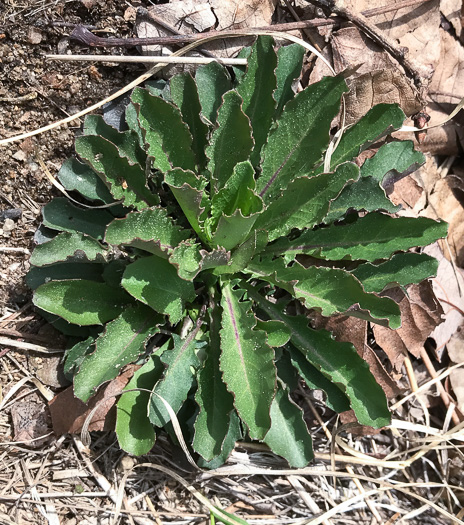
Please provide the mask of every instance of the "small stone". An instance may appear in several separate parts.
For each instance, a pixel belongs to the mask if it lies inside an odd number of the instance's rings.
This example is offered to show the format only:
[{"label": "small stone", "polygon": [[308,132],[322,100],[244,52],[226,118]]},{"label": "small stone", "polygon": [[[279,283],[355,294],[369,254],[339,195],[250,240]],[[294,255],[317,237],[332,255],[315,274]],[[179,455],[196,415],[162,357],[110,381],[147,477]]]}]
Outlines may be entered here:
[{"label": "small stone", "polygon": [[16,226],[14,221],[11,219],[7,218],[4,223],[3,226],[3,231],[4,233],[11,232],[15,227]]},{"label": "small stone", "polygon": [[13,159],[20,161],[25,161],[26,159],[26,154],[24,151],[20,150],[19,150],[13,155]]},{"label": "small stone", "polygon": [[28,32],[28,37],[29,43],[34,44],[40,44],[42,40],[43,36],[41,31],[38,28],[34,27],[29,27]]}]

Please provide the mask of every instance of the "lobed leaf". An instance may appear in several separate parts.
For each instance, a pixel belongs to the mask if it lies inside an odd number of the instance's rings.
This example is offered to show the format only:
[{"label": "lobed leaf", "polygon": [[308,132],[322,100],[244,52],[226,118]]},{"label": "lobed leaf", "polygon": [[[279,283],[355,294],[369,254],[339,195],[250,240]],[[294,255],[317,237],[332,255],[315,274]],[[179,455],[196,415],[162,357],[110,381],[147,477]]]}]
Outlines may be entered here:
[{"label": "lobed leaf", "polygon": [[140,211],[128,213],[125,218],[117,219],[113,220],[108,226],[105,236],[105,241],[110,244],[117,245],[127,245],[136,247],[155,254],[159,254],[163,252],[171,253],[176,246],[190,237],[190,233],[175,224],[173,220],[167,214],[165,208],[153,207]]},{"label": "lobed leaf", "polygon": [[231,414],[234,410],[233,397],[228,391],[223,381],[219,363],[221,352],[220,330],[221,326],[221,311],[213,296],[213,304],[208,313],[209,319],[209,338],[206,353],[206,359],[202,367],[198,370],[197,377],[198,388],[194,399],[200,408],[194,424],[195,432],[192,445],[195,451],[201,455],[206,461],[210,461],[221,454],[226,437],[229,431]]},{"label": "lobed leaf", "polygon": [[299,351],[296,347],[289,345],[288,350],[292,364],[310,389],[321,390],[326,394],[325,404],[332,410],[338,413],[350,410],[350,403],[346,395],[337,385],[337,383],[333,382],[317,368],[309,362],[303,353]]},{"label": "lobed leaf", "polygon": [[67,199],[58,197],[54,199],[42,208],[43,223],[46,227],[55,230],[69,232],[77,232],[85,234],[96,239],[102,239],[107,224],[113,220],[113,216],[105,210],[92,210],[79,208],[70,203]]},{"label": "lobed leaf", "polygon": [[230,76],[226,69],[217,62],[213,62],[209,64],[198,68],[195,75],[195,81],[197,86],[199,98],[202,109],[202,114],[207,121],[213,125],[216,123],[218,109],[221,103],[223,95],[232,88],[232,84]]},{"label": "lobed leaf", "polygon": [[285,46],[279,47],[277,54],[277,66],[275,71],[276,79],[276,88],[273,95],[276,102],[275,119],[279,118],[286,103],[293,99],[295,95],[292,85],[295,79],[300,76],[305,50],[301,45],[295,43]]},{"label": "lobed leaf", "polygon": [[192,77],[189,73],[175,75],[170,82],[170,92],[174,103],[180,109],[183,121],[187,124],[193,140],[192,145],[192,149],[195,155],[196,163],[199,167],[201,172],[205,168],[207,159],[205,153],[205,148],[207,144],[208,126],[201,120],[201,106],[196,84]]},{"label": "lobed leaf", "polygon": [[105,122],[101,115],[88,115],[84,122],[83,134],[101,136],[116,146],[118,150],[119,156],[127,158],[130,164],[138,164],[145,169],[146,162],[146,154],[139,144],[138,134],[131,130],[123,132],[117,130]]},{"label": "lobed leaf", "polygon": [[144,391],[128,391],[134,389],[142,389],[151,390],[162,375],[164,367],[160,359],[160,355],[164,348],[157,350],[157,354],[152,354],[146,363],[136,371],[124,390],[125,391],[120,398],[117,404],[116,432],[119,444],[123,450],[130,454],[139,455],[143,455],[148,453],[154,445],[156,438],[154,427],[148,416],[148,406],[150,398],[150,392]]},{"label": "lobed leaf", "polygon": [[139,304],[123,311],[119,317],[107,324],[104,332],[96,339],[94,352],[85,357],[74,379],[74,395],[86,403],[100,385],[115,378],[123,367],[136,361],[145,350],[145,345],[149,338],[159,331],[157,326],[163,322],[163,318],[146,306]]},{"label": "lobed leaf", "polygon": [[390,417],[384,392],[371,373],[367,364],[357,353],[353,345],[349,343],[342,343],[335,341],[330,333],[324,330],[317,331],[308,327],[308,319],[303,316],[290,316],[283,313],[280,307],[266,300],[250,286],[242,282],[241,285],[246,289],[248,293],[271,318],[284,322],[290,329],[292,334],[291,342],[306,358],[315,367],[340,388],[347,396],[359,422],[364,425],[380,428],[390,423]]},{"label": "lobed leaf", "polygon": [[172,350],[165,350],[161,356],[161,360],[166,368],[163,377],[159,379],[152,390],[149,407],[149,418],[153,425],[161,427],[167,424],[171,418],[164,404],[158,396],[161,396],[170,406],[175,413],[177,413],[186,399],[189,391],[193,384],[194,380],[194,370],[199,367],[200,362],[195,351],[196,347],[195,340],[197,330],[192,330],[183,341],[176,333],[172,335],[174,345]]},{"label": "lobed leaf", "polygon": [[366,149],[372,144],[384,136],[401,127],[406,117],[398,105],[394,104],[378,104],[369,110],[356,124],[344,131],[341,140],[331,156],[331,169],[344,162],[349,161],[358,156],[360,152]]},{"label": "lobed leaf", "polygon": [[246,72],[237,87],[237,91],[243,100],[243,111],[250,119],[254,144],[250,159],[253,166],[258,167],[261,157],[261,150],[267,139],[268,133],[275,113],[275,100],[272,95],[276,87],[276,76],[274,71],[277,64],[277,58],[274,49],[274,39],[269,36],[259,36],[253,45]]},{"label": "lobed leaf", "polygon": [[391,213],[397,212],[401,206],[396,206],[389,200],[379,182],[372,177],[363,177],[352,184],[346,186],[337,198],[330,203],[329,211],[324,220],[325,223],[332,222],[344,218],[350,209],[359,210],[364,210],[369,212],[382,210]]},{"label": "lobed leaf", "polygon": [[80,279],[79,280],[53,281],[43,284],[34,291],[33,302],[36,306],[48,312],[59,316],[71,323],[83,325],[103,324],[116,318],[130,303],[130,298],[126,293],[102,283]]},{"label": "lobed leaf", "polygon": [[271,417],[272,423],[270,428],[263,441],[271,448],[271,450],[275,453],[285,458],[291,467],[296,468],[304,468],[314,457],[312,446],[312,440],[303,418],[303,411],[290,399],[288,389],[284,389],[279,384],[274,399],[271,406]]},{"label": "lobed leaf", "polygon": [[46,243],[37,246],[33,252],[29,261],[33,266],[44,266],[67,260],[87,262],[94,261],[100,263],[105,262],[109,250],[96,240],[84,234],[78,233],[63,232],[59,234],[51,240]]},{"label": "lobed leaf", "polygon": [[372,158],[366,160],[361,169],[361,173],[362,177],[371,177],[384,185],[388,182],[384,179],[394,176],[396,180],[401,176],[403,176],[414,171],[425,162],[425,157],[420,151],[416,151],[412,141],[401,141],[388,143],[383,145]]},{"label": "lobed leaf", "polygon": [[206,180],[197,176],[193,172],[182,170],[179,168],[168,171],[165,175],[165,182],[170,188],[174,196],[181,208],[185,216],[193,229],[203,241],[205,239],[201,225],[203,221],[202,216],[205,210],[206,202],[205,188],[206,186]]},{"label": "lobed leaf", "polygon": [[178,108],[159,97],[153,96],[145,89],[135,88],[131,96],[132,102],[136,105],[139,123],[143,131],[147,154],[153,159],[153,167],[164,172],[176,167],[195,171],[196,161],[192,146],[192,136],[187,126],[182,120],[182,116]]},{"label": "lobed leaf", "polygon": [[266,251],[283,254],[293,257],[297,254],[307,254],[322,258],[335,260],[346,259],[373,261],[384,258],[389,258],[395,251],[404,251],[416,246],[422,247],[432,243],[441,238],[446,237],[448,224],[423,217],[416,218],[404,217],[395,218],[379,213],[370,213],[352,223],[338,226],[334,225],[316,230],[304,232],[298,239],[294,240],[283,239],[270,246]]},{"label": "lobed leaf", "polygon": [[360,265],[352,272],[362,283],[365,290],[372,292],[380,292],[388,287],[400,285],[405,286],[414,283],[418,283],[430,277],[436,276],[438,265],[437,259],[428,255],[421,253],[400,253],[395,255],[389,260],[379,264],[375,265],[368,263]]},{"label": "lobed leaf", "polygon": [[317,162],[321,160],[322,154],[327,147],[329,140],[330,121],[338,114],[342,94],[347,91],[346,83],[341,76],[325,78],[319,82],[309,86],[288,102],[277,126],[271,130],[267,143],[263,149],[262,173],[257,182],[257,192],[267,205],[278,198],[282,189],[286,187],[293,179],[309,174]]},{"label": "lobed leaf", "polygon": [[73,157],[66,160],[58,172],[57,176],[64,188],[69,191],[76,191],[85,198],[91,201],[100,201],[106,204],[114,202],[113,198],[107,187],[98,175],[87,165],[82,163],[77,159]]},{"label": "lobed leaf", "polygon": [[218,126],[213,133],[209,145],[206,150],[207,157],[210,159],[207,167],[211,175],[211,191],[218,191],[223,188],[233,173],[234,168],[238,163],[248,159],[253,148],[253,139],[251,133],[250,122],[247,116],[243,113],[242,106],[242,100],[236,91],[229,91],[223,97],[223,103],[219,109],[217,122]]},{"label": "lobed leaf", "polygon": [[181,279],[178,275],[175,268],[168,261],[157,256],[147,256],[139,259],[128,265],[124,272],[121,284],[125,290],[138,300],[148,305],[156,311],[168,315],[172,324],[179,322],[184,314],[185,303],[195,300],[195,290],[192,282]]},{"label": "lobed leaf", "polygon": [[76,151],[80,157],[86,161],[108,186],[111,193],[116,200],[122,200],[125,206],[135,206],[138,210],[157,203],[157,197],[150,192],[146,185],[146,176],[144,168],[138,165],[132,165],[127,158],[120,156],[118,148],[112,143],[100,136],[87,136],[76,137]]},{"label": "lobed leaf", "polygon": [[259,229],[264,229],[269,233],[269,242],[286,235],[294,228],[302,229],[311,228],[320,223],[327,213],[332,200],[336,199],[349,180],[356,180],[359,176],[359,169],[355,164],[346,163],[341,165],[332,173],[325,173],[312,177],[300,177],[293,180],[283,191],[281,196],[269,205],[265,211],[258,217],[255,227]]},{"label": "lobed leaf", "polygon": [[[267,280],[287,290],[308,308],[314,308],[320,311],[325,317],[338,313],[363,318],[379,324],[387,324],[393,329],[399,328],[401,324],[401,314],[398,306],[393,300],[386,297],[381,297],[365,292],[360,282],[348,270],[311,266],[306,268],[297,263],[290,267],[283,267],[283,260],[279,266],[278,261],[268,261],[251,265],[249,269]],[[262,275],[267,272],[268,276]]]},{"label": "lobed leaf", "polygon": [[234,405],[241,419],[247,425],[251,439],[263,439],[270,427],[270,408],[274,396],[276,380],[276,372],[274,362],[274,350],[266,344],[266,335],[262,332],[254,329],[256,322],[254,316],[249,314],[251,303],[247,301],[240,301],[243,291],[233,289],[231,283],[227,282],[222,285],[222,295],[221,304],[222,308],[221,351],[220,367],[223,373],[223,378],[228,390],[234,395]]}]

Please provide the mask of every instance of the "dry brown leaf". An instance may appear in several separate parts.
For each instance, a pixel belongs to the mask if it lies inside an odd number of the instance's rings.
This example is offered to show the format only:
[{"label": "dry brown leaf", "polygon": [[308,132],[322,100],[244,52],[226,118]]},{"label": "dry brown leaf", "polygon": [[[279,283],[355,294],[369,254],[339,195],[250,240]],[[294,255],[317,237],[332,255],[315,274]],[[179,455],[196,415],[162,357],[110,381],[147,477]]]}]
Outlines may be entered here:
[{"label": "dry brown leaf", "polygon": [[441,0],[440,5],[440,10],[445,19],[449,22],[458,36],[461,34],[462,28],[461,16],[462,4],[462,0]]},{"label": "dry brown leaf", "polygon": [[[197,2],[193,0],[171,2],[166,4],[154,5],[148,9],[148,17],[145,10],[139,10],[137,14],[136,28],[138,37],[153,37],[171,35],[172,33],[162,28],[150,18],[150,14],[157,16],[183,34],[188,34],[215,29],[219,31],[253,27],[265,26],[271,23],[277,0],[254,0],[246,2],[242,0],[230,0],[226,2],[222,0],[210,0],[206,2]],[[249,45],[250,37],[224,41],[223,39],[204,44],[202,48],[210,51],[219,57],[232,57],[245,45]],[[144,54],[160,54],[160,46],[144,46]]]},{"label": "dry brown leaf", "polygon": [[388,399],[396,396],[400,391],[394,379],[390,376],[373,350],[367,343],[367,321],[349,316],[335,316],[330,318],[326,318],[316,314],[313,321],[316,329],[324,328],[332,332],[337,341],[353,343],[358,353],[368,364],[371,372],[383,389]]},{"label": "dry brown leaf", "polygon": [[424,252],[437,258],[439,262],[437,277],[432,280],[434,292],[444,311],[444,322],[435,328],[435,329],[430,335],[436,342],[439,359],[445,346],[464,320],[464,271],[458,267],[454,267],[445,257],[439,245],[436,243],[424,249]]},{"label": "dry brown leaf", "polygon": [[[120,393],[132,376],[134,372],[134,367],[128,367],[122,374],[103,387],[99,389],[98,393],[86,404],[75,397],[72,386],[66,389],[53,398],[49,405],[52,420],[53,430],[56,436],[60,436],[69,433],[71,434],[80,432],[83,424],[90,412],[99,404],[98,408],[93,416],[88,429],[89,431],[114,430],[115,418],[115,409],[116,397],[109,397]],[[101,401],[108,397],[107,401],[100,403]]]},{"label": "dry brown leaf", "polygon": [[[461,325],[451,337],[447,344],[447,348],[448,354],[452,363],[464,363],[464,325]],[[464,368],[457,368],[451,372],[450,377],[451,385],[455,394],[459,410],[464,413]]]},{"label": "dry brown leaf", "polygon": [[372,325],[376,343],[384,350],[395,369],[400,371],[408,351],[418,358],[426,340],[441,321],[443,311],[436,299],[430,281],[425,281],[421,283],[408,286],[407,291],[408,296],[399,288],[393,288],[386,291],[381,295],[392,298],[400,307],[402,322],[401,328],[394,330],[376,325]]},{"label": "dry brown leaf", "polygon": [[[13,440],[17,442],[26,442],[25,444],[33,448],[40,448],[46,443],[50,441],[50,417],[45,405],[40,401],[37,402],[29,400],[14,403],[11,408],[11,414],[14,432]],[[46,436],[41,439],[36,439],[41,437]]]}]

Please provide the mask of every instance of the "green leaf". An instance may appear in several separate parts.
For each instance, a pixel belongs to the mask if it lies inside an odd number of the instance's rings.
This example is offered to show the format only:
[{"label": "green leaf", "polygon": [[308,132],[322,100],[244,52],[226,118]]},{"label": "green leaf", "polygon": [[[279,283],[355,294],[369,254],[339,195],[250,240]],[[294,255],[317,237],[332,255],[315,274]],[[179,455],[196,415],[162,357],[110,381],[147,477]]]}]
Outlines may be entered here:
[{"label": "green leaf", "polygon": [[346,186],[338,197],[330,203],[328,215],[324,218],[324,222],[332,222],[345,217],[348,209],[364,210],[369,212],[383,210],[393,214],[400,209],[400,206],[395,206],[387,197],[384,189],[380,186],[379,182],[372,177],[365,177],[360,179],[352,184]]},{"label": "green leaf", "polygon": [[136,247],[155,254],[159,254],[163,252],[171,253],[173,249],[183,241],[190,237],[190,233],[175,224],[173,220],[168,216],[165,208],[154,207],[140,211],[128,213],[125,218],[120,219],[116,219],[108,225],[105,236],[105,241],[110,244],[117,245],[127,245]]},{"label": "green leaf", "polygon": [[123,311],[119,317],[106,325],[106,330],[95,340],[95,351],[84,359],[74,380],[74,395],[86,403],[100,385],[115,378],[125,365],[135,362],[145,350],[145,345],[149,338],[158,332],[157,325],[162,323],[163,319],[149,308],[139,304]]},{"label": "green leaf", "polygon": [[45,226],[54,230],[70,232],[78,232],[86,234],[96,239],[102,239],[107,224],[113,220],[113,216],[105,210],[92,210],[79,208],[70,203],[66,198],[55,198],[42,209],[43,223]]},{"label": "green leaf", "polygon": [[29,261],[32,265],[39,266],[43,266],[53,264],[60,261],[72,260],[73,262],[77,260],[85,262],[92,261],[100,263],[105,262],[108,250],[96,240],[83,234],[64,232],[59,234],[51,240],[46,243],[36,246]]},{"label": "green leaf", "polygon": [[173,194],[194,231],[198,234],[201,239],[205,241],[203,231],[200,224],[202,223],[201,217],[205,209],[205,194],[206,180],[196,176],[193,172],[182,170],[178,168],[168,171],[165,175],[165,182],[170,188]]},{"label": "green leaf", "polygon": [[389,260],[380,264],[376,265],[368,263],[361,265],[351,272],[362,282],[365,290],[369,292],[380,292],[387,287],[396,286],[398,285],[403,286],[414,283],[418,283],[430,277],[436,276],[438,265],[438,261],[434,258],[422,253],[400,253],[395,255]]},{"label": "green leaf", "polygon": [[181,112],[183,120],[187,125],[193,138],[192,148],[196,157],[196,162],[199,166],[201,172],[206,167],[206,160],[205,149],[207,142],[208,127],[201,119],[200,115],[201,111],[201,107],[196,84],[192,77],[188,72],[183,74],[175,75],[170,82],[170,90],[173,102],[177,105]]},{"label": "green leaf", "polygon": [[401,127],[406,117],[397,104],[378,104],[371,109],[354,125],[345,131],[337,147],[333,153],[331,159],[331,169],[343,162],[349,161],[358,156],[360,152],[366,149],[372,144],[382,137]]},{"label": "green leaf", "polygon": [[175,334],[172,335],[174,345],[173,349],[164,351],[161,357],[162,362],[167,368],[162,378],[157,382],[152,391],[149,408],[149,417],[153,425],[161,427],[167,424],[171,418],[164,404],[158,396],[160,396],[168,403],[175,413],[177,413],[186,399],[189,391],[193,384],[194,380],[194,370],[198,368],[200,363],[195,351],[196,347],[195,340],[197,330],[192,330],[184,340],[181,340],[179,336]]},{"label": "green leaf", "polygon": [[275,72],[277,82],[277,86],[273,96],[276,101],[275,117],[277,120],[280,116],[286,103],[294,98],[295,93],[292,88],[293,81],[300,76],[305,50],[301,45],[295,43],[290,45],[279,47],[277,54],[277,66]]},{"label": "green leaf", "polygon": [[390,417],[384,392],[376,382],[367,364],[357,353],[353,345],[349,343],[342,343],[335,341],[330,333],[324,330],[317,331],[308,327],[308,319],[303,316],[290,316],[283,313],[280,307],[266,300],[251,286],[242,281],[241,285],[246,289],[248,293],[271,318],[284,322],[290,329],[292,333],[291,342],[306,358],[315,367],[340,388],[347,396],[359,422],[364,425],[380,428],[390,423]]},{"label": "green leaf", "polygon": [[198,68],[195,75],[195,81],[198,89],[198,93],[202,109],[202,115],[212,124],[216,124],[217,112],[224,94],[232,88],[232,83],[229,75],[226,69],[218,63],[213,62],[209,64]]},{"label": "green leaf", "polygon": [[257,218],[258,214],[254,214],[249,216],[244,217],[241,211],[237,210],[232,216],[221,215],[215,234],[213,236],[211,243],[218,247],[222,247],[227,250],[231,250],[246,240],[250,233]]},{"label": "green leaf", "polygon": [[172,324],[179,322],[183,317],[185,303],[195,300],[195,290],[192,282],[183,280],[179,277],[175,268],[168,261],[157,256],[148,256],[137,260],[126,267],[121,284],[133,297],[148,305],[156,311],[168,315]]},{"label": "green leaf", "polygon": [[302,410],[290,399],[288,390],[278,386],[275,397],[271,406],[271,417],[272,423],[270,428],[263,441],[271,448],[271,450],[275,453],[285,458],[291,467],[296,468],[304,468],[314,457],[312,446],[312,440],[303,418]]},{"label": "green leaf", "polygon": [[236,210],[240,209],[245,217],[262,209],[262,201],[253,191],[255,187],[254,172],[254,168],[248,160],[237,164],[233,169],[233,173],[224,186],[219,192],[213,195],[211,206],[211,230],[215,227],[219,218],[223,214],[231,216]]},{"label": "green leaf", "polygon": [[92,351],[94,342],[94,337],[88,337],[88,338],[75,344],[74,346],[66,350],[63,361],[63,371],[66,377],[71,380],[79,368],[85,357],[88,354]]},{"label": "green leaf", "polygon": [[[117,403],[117,409],[116,432],[119,444],[123,450],[130,454],[140,456],[148,453],[154,445],[156,437],[154,428],[148,417],[148,406],[150,397],[150,393],[145,391],[124,392]],[[124,390],[138,389],[144,389],[151,390],[153,386],[159,379],[164,371],[164,367],[159,357],[161,350],[157,350],[156,354],[150,356],[149,360],[136,372]]]},{"label": "green leaf", "polygon": [[221,454],[230,425],[230,415],[233,410],[233,397],[228,391],[222,379],[222,374],[219,367],[219,362],[221,351],[221,344],[219,332],[221,327],[221,311],[218,305],[214,302],[213,306],[209,311],[209,340],[206,352],[206,358],[203,367],[199,369],[197,376],[198,389],[195,395],[195,400],[199,407],[199,412],[195,422],[195,432],[192,445],[195,451],[201,455],[207,462]]},{"label": "green leaf", "polygon": [[362,177],[372,177],[384,186],[389,181],[384,179],[386,175],[391,176],[396,178],[400,175],[405,175],[414,171],[425,162],[425,156],[420,152],[414,150],[414,146],[412,141],[402,141],[398,142],[393,142],[383,145],[371,159],[366,159],[361,169],[361,173]]},{"label": "green leaf", "polygon": [[57,176],[64,188],[69,191],[77,191],[85,198],[92,201],[100,201],[106,204],[114,202],[112,195],[100,177],[87,165],[82,163],[73,157],[66,160],[58,172]]},{"label": "green leaf", "polygon": [[281,347],[287,344],[291,336],[291,332],[285,324],[279,321],[272,320],[266,321],[257,320],[256,328],[265,332],[267,336],[267,342],[269,346],[274,347]]},{"label": "green leaf", "polygon": [[227,265],[230,259],[230,253],[223,249],[213,250],[211,252],[201,249],[201,245],[197,243],[191,245],[191,241],[186,241],[179,244],[174,250],[172,254],[169,258],[170,263],[176,266],[179,277],[186,280],[192,280],[197,276],[200,271]]},{"label": "green leaf", "polygon": [[253,166],[258,166],[261,158],[261,150],[266,141],[270,126],[273,119],[275,108],[275,101],[272,95],[276,87],[276,77],[274,71],[277,64],[277,58],[274,49],[274,39],[269,36],[258,36],[249,57],[247,70],[236,89],[243,100],[243,110],[250,120],[255,144],[251,156]]},{"label": "green leaf", "polygon": [[276,260],[249,267],[264,279],[269,280],[259,271],[271,272],[270,282],[285,289],[298,299],[308,308],[315,308],[325,316],[329,316],[338,313],[363,318],[376,323],[385,325],[387,319],[389,328],[396,329],[401,326],[401,315],[398,305],[391,299],[374,295],[365,292],[360,282],[348,270],[311,266],[306,268],[297,263],[290,267],[279,267]]},{"label": "green leaf", "polygon": [[103,137],[112,143],[117,147],[120,157],[124,157],[128,159],[131,164],[138,164],[144,168],[146,161],[146,154],[140,146],[138,137],[136,133],[132,131],[120,132],[105,122],[102,116],[98,115],[88,115],[85,120],[83,133],[86,135],[94,135]]},{"label": "green leaf", "polygon": [[144,168],[138,165],[131,165],[127,158],[120,156],[118,148],[109,141],[99,136],[89,136],[76,137],[76,151],[81,158],[85,160],[109,187],[111,193],[116,200],[122,200],[125,206],[133,206],[138,209],[142,209],[146,207],[157,203],[157,197],[150,192],[146,185],[146,176]]},{"label": "green leaf", "polygon": [[261,175],[257,182],[257,191],[266,203],[270,203],[279,197],[281,189],[286,187],[293,179],[310,173],[316,162],[321,160],[323,151],[327,148],[329,141],[329,131],[331,121],[339,111],[341,95],[348,90],[345,81],[340,76],[325,78],[319,82],[311,85],[288,102],[276,128],[271,130],[268,141],[263,150],[264,158]]},{"label": "green leaf", "polygon": [[228,91],[223,98],[223,103],[218,112],[218,126],[213,133],[209,145],[206,150],[207,157],[210,159],[207,167],[211,174],[211,185],[217,191],[224,187],[226,183],[232,175],[235,165],[248,159],[253,148],[253,142],[249,120],[242,110],[242,100],[236,91]]},{"label": "green leaf", "polygon": [[293,256],[297,254],[307,254],[322,258],[336,260],[345,259],[375,261],[376,259],[389,258],[395,251],[404,251],[414,247],[421,247],[426,246],[446,236],[448,225],[444,222],[437,222],[431,219],[421,217],[417,218],[403,217],[395,218],[379,213],[371,213],[350,224],[329,227],[303,233],[298,239],[294,240],[281,239],[266,251]]},{"label": "green leaf", "polygon": [[235,447],[237,441],[243,438],[241,429],[240,420],[234,409],[229,416],[229,424],[227,433],[222,445],[220,454],[210,461],[206,461],[200,456],[197,463],[200,468],[211,469],[216,469],[224,464]]},{"label": "green leaf", "polygon": [[240,300],[244,290],[233,290],[231,283],[227,282],[222,287],[222,296],[221,305],[223,310],[221,336],[221,347],[222,351],[220,365],[227,388],[234,396],[234,405],[243,422],[248,426],[250,438],[255,439],[263,439],[270,426],[270,407],[274,396],[276,380],[276,372],[274,362],[274,350],[266,344],[266,335],[262,332],[254,329],[256,322],[254,315],[250,313],[251,302]]},{"label": "green leaf", "polygon": [[308,361],[304,354],[295,347],[291,345],[289,351],[292,365],[298,370],[299,374],[304,380],[306,384],[310,389],[321,390],[326,394],[326,398],[325,403],[330,409],[338,413],[346,411],[350,409],[350,403],[347,397],[343,391],[317,368]]},{"label": "green leaf", "polygon": [[359,169],[354,163],[341,164],[334,173],[324,173],[314,177],[301,177],[292,181],[277,200],[271,202],[267,209],[258,217],[255,227],[259,229],[265,229],[269,234],[269,241],[274,240],[291,232],[293,228],[303,229],[311,228],[320,223],[327,213],[332,200],[336,198],[349,180],[356,180],[359,176]]},{"label": "green leaf", "polygon": [[140,125],[144,133],[145,141],[147,145],[147,154],[153,158],[153,167],[163,172],[176,167],[186,169],[195,170],[196,161],[192,146],[192,136],[186,124],[182,121],[182,117],[178,108],[162,99],[151,95],[146,89],[135,88],[130,99],[136,106]]},{"label": "green leaf", "polygon": [[93,281],[102,282],[103,264],[80,262],[63,262],[51,265],[39,267],[31,267],[26,276],[26,282],[29,287],[34,290],[43,284],[48,282],[53,279],[54,280],[84,279]]},{"label": "green leaf", "polygon": [[216,275],[232,274],[244,270],[256,254],[260,253],[267,243],[267,233],[265,232],[254,229],[250,237],[234,250],[232,256],[226,265],[222,266],[218,266],[212,271]]},{"label": "green leaf", "polygon": [[81,279],[83,280],[57,281],[51,281],[40,286],[34,293],[33,301],[36,306],[48,312],[55,314],[72,323],[80,325],[86,325],[103,324],[117,317],[130,302],[129,296],[125,293],[102,283]]}]

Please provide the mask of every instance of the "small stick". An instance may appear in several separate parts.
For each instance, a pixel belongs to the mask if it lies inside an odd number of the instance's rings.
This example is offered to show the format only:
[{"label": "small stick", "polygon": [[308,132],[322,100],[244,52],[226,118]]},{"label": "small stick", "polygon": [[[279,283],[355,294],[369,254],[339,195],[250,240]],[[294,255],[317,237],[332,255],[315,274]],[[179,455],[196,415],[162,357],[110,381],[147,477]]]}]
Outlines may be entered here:
[{"label": "small stick", "polygon": [[212,62],[217,62],[223,65],[247,65],[247,59],[239,58],[224,58],[224,59],[208,57],[194,57],[156,56],[134,56],[112,55],[65,55],[53,54],[44,56],[48,59],[70,61],[92,61],[122,63],[137,63],[170,64],[208,64]]},{"label": "small stick", "polygon": [[15,253],[19,254],[30,255],[30,251],[27,248],[15,247],[0,246],[0,253]]}]

